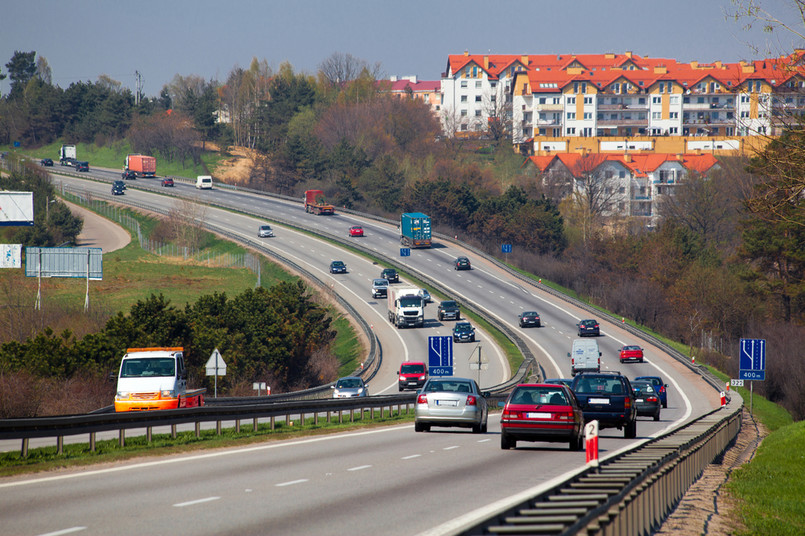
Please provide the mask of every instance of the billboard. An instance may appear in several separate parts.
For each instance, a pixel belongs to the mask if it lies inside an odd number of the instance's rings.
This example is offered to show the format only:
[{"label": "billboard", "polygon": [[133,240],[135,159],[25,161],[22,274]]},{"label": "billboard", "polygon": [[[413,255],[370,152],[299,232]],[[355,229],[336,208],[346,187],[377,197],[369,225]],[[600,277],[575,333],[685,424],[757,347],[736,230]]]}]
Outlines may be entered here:
[{"label": "billboard", "polygon": [[22,248],[21,244],[0,244],[0,268],[21,268],[21,252]]},{"label": "billboard", "polygon": [[94,280],[102,280],[102,248],[50,248],[26,247],[25,254],[25,276],[30,277],[53,277],[76,278],[86,278]]},{"label": "billboard", "polygon": [[34,226],[33,196],[33,192],[14,192],[0,191],[0,226]]}]

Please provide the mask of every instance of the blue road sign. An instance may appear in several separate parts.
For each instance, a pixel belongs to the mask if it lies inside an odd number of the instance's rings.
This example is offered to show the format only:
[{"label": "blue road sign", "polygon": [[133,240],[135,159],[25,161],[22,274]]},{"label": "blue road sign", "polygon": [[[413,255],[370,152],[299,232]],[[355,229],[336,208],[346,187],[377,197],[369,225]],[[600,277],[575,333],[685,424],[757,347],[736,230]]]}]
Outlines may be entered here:
[{"label": "blue road sign", "polygon": [[453,342],[451,336],[429,336],[428,345],[428,355],[429,375],[434,376],[453,376]]},{"label": "blue road sign", "polygon": [[400,248],[400,256],[402,257],[406,257],[410,256],[410,248]]},{"label": "blue road sign", "polygon": [[765,381],[766,344],[765,339],[740,339],[739,362],[739,379]]},{"label": "blue road sign", "polygon": [[510,244],[503,244],[501,247],[501,252],[504,253],[511,253],[512,251],[512,245]]}]

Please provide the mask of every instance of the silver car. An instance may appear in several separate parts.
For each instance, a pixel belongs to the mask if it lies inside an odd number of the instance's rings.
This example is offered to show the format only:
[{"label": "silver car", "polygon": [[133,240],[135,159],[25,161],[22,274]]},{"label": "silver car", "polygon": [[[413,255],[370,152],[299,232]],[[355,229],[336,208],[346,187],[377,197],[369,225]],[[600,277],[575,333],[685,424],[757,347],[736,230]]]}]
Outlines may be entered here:
[{"label": "silver car", "polygon": [[434,377],[427,380],[422,389],[418,393],[415,410],[415,432],[429,431],[432,426],[455,427],[463,427],[472,428],[473,433],[487,433],[488,408],[486,397],[490,393],[482,393],[476,382],[472,379],[453,377]]},{"label": "silver car", "polygon": [[372,298],[386,297],[388,292],[389,284],[388,280],[379,278],[373,280],[372,289]]},{"label": "silver car", "polygon": [[359,377],[342,377],[331,387],[333,390],[333,398],[341,398],[364,397],[368,396],[368,384],[364,383],[363,379]]},{"label": "silver car", "polygon": [[258,237],[273,237],[274,235],[273,231],[270,225],[261,225],[258,229]]}]

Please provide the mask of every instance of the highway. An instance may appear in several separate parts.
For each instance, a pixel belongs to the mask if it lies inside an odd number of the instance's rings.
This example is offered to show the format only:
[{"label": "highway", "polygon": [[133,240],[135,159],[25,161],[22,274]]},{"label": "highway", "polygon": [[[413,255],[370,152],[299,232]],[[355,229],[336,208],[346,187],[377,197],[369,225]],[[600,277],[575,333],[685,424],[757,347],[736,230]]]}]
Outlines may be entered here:
[{"label": "highway", "polygon": [[[498,413],[492,413],[487,434],[477,435],[458,429],[437,429],[431,433],[414,433],[412,424],[312,439],[269,442],[260,445],[38,476],[0,480],[0,534],[130,534],[148,532],[179,534],[389,534],[443,533],[446,523],[481,512],[485,506],[530,489],[582,467],[585,453],[571,452],[562,444],[520,443],[515,451],[500,450]],[[567,353],[576,334],[575,322],[591,315],[533,286],[512,279],[505,271],[450,243],[432,249],[412,251],[412,257],[401,258],[397,268],[414,267],[450,287],[457,300],[476,303],[516,328],[528,342],[548,377],[570,377]],[[314,272],[350,301],[377,329],[380,340],[399,341],[384,345],[384,366],[370,385],[372,395],[396,391],[396,367],[403,359],[423,359],[423,339],[428,335],[447,335],[452,322],[436,322],[434,304],[427,309],[428,325],[424,330],[395,330],[385,318],[383,304],[370,299],[369,283],[381,268],[351,253],[333,250],[329,244],[272,223],[278,237],[265,240],[268,245]],[[660,422],[639,418],[636,440],[625,440],[621,430],[602,430],[600,444],[602,458],[718,406],[717,394],[688,370],[652,346],[636,339],[618,325],[601,323],[602,369],[620,370],[631,377],[658,373],[669,383],[669,402]],[[218,188],[202,192],[179,182],[172,193],[203,202],[209,200],[285,220],[326,233],[345,234],[350,225],[362,223],[367,235],[361,242],[395,258],[400,247],[396,227],[346,215],[319,217],[306,214],[300,204]],[[260,220],[208,207],[204,219],[252,238]],[[157,179],[137,179],[117,202],[175,203],[160,194]],[[479,337],[491,367],[481,375],[481,385],[498,384],[510,374],[503,359],[482,332]],[[619,365],[616,351],[622,344],[641,344],[646,350],[647,363]],[[527,308],[539,311],[544,328],[517,329],[516,315]],[[329,275],[326,268],[334,257],[345,261],[351,270],[347,277]],[[474,269],[468,272],[454,272],[452,262],[457,255],[469,255]],[[474,345],[457,345],[456,364],[466,362]],[[108,192],[109,185],[85,182],[82,188]],[[468,368],[456,374],[478,374]]]}]

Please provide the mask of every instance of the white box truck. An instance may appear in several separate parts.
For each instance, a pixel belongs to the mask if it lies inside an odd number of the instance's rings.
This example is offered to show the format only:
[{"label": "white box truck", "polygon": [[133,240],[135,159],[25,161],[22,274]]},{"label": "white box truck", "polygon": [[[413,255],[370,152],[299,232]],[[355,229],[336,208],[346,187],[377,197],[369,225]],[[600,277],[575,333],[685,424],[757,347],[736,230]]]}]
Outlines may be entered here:
[{"label": "white box truck", "polygon": [[195,407],[204,405],[204,397],[205,389],[187,390],[187,373],[183,357],[183,347],[151,347],[149,348],[129,348],[122,359],[118,375],[117,390],[114,404],[116,412],[137,411]]},{"label": "white box truck", "polygon": [[388,320],[398,328],[411,326],[416,327],[424,327],[424,309],[425,305],[418,288],[390,288],[387,293]]},{"label": "white box truck", "polygon": [[206,175],[197,176],[197,181],[195,187],[198,189],[213,189],[213,183],[212,176]]},{"label": "white box truck", "polygon": [[572,350],[568,355],[571,359],[571,373],[574,377],[577,373],[584,372],[600,372],[600,360],[601,354],[597,340],[581,339],[577,339],[573,341]]}]

